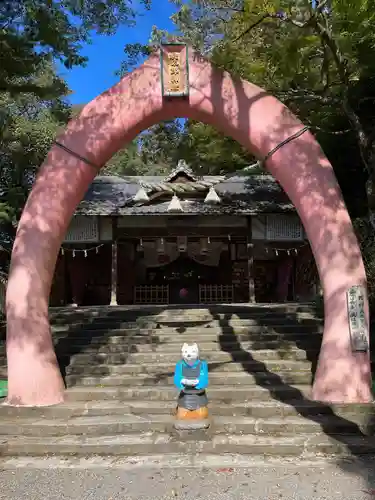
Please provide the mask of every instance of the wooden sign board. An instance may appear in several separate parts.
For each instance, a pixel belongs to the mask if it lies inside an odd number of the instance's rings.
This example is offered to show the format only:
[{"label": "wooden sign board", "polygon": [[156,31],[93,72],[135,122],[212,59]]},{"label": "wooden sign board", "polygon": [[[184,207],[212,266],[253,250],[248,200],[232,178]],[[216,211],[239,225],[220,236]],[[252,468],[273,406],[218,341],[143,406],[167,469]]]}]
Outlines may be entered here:
[{"label": "wooden sign board", "polygon": [[352,350],[354,352],[367,352],[369,349],[369,331],[367,321],[365,314],[365,300],[366,294],[365,289],[361,286],[357,285],[349,288],[347,292],[347,301],[349,326]]},{"label": "wooden sign board", "polygon": [[163,97],[185,97],[189,95],[189,76],[188,53],[188,49],[187,45],[175,43],[177,44],[170,44],[162,45],[160,54],[161,60],[161,73],[162,93]]}]

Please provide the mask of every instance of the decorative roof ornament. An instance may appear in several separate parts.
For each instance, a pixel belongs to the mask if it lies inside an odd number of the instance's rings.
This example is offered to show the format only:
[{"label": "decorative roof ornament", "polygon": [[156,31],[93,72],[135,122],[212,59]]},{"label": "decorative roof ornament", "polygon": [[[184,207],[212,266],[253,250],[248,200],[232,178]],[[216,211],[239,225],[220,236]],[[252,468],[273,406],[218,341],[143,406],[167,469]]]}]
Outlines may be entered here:
[{"label": "decorative roof ornament", "polygon": [[221,199],[218,195],[213,186],[211,186],[205,199],[204,202],[208,204],[217,204],[221,203]]},{"label": "decorative roof ornament", "polygon": [[167,212],[183,212],[183,208],[182,208],[180,200],[176,194],[174,194],[170,203],[167,210],[169,211]]},{"label": "decorative roof ornament", "polygon": [[178,162],[177,166],[164,180],[164,182],[170,182],[177,177],[182,174],[194,181],[197,181],[198,179],[191,168],[189,167],[184,159],[180,159]]},{"label": "decorative roof ornament", "polygon": [[134,199],[133,197],[134,202],[146,202],[150,201],[149,197],[145,189],[141,186],[140,188],[134,197]]}]

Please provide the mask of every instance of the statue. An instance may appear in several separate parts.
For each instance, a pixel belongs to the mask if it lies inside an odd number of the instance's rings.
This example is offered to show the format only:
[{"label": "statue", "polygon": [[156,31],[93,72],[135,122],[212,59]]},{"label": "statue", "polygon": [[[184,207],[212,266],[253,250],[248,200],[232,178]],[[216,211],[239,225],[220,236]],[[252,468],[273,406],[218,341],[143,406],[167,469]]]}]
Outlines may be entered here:
[{"label": "statue", "polygon": [[206,389],[208,385],[208,367],[206,361],[200,360],[199,353],[199,346],[195,343],[191,345],[184,343],[181,351],[182,355],[182,359],[176,364],[174,378],[174,384],[180,391],[176,412],[175,428],[181,430],[185,430],[204,429],[209,427],[208,401],[205,388]]}]

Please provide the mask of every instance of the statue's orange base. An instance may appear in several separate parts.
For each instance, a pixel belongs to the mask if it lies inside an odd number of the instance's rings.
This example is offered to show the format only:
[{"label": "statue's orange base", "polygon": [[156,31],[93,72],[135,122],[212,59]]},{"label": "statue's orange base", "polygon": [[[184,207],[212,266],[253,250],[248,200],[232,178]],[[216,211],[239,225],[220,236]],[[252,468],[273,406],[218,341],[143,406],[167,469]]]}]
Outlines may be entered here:
[{"label": "statue's orange base", "polygon": [[176,411],[174,427],[179,430],[193,430],[206,429],[210,426],[209,413],[207,407],[202,407],[198,409],[194,410],[190,410],[183,408],[178,407]]}]

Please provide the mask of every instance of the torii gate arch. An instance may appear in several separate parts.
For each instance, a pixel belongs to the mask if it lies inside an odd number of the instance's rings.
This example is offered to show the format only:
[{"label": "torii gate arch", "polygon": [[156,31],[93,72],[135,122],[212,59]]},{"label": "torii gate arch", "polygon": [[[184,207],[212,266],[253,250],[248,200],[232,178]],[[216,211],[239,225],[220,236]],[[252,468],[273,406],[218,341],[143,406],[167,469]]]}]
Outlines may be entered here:
[{"label": "torii gate arch", "polygon": [[[64,386],[52,344],[48,315],[49,294],[58,252],[74,211],[99,169],[118,150],[143,130],[160,121],[177,117],[185,117],[211,124],[235,139],[259,158],[265,158],[268,152],[303,128],[301,122],[279,101],[251,83],[232,78],[189,49],[188,95],[184,97],[164,97],[162,90],[164,85],[160,63],[168,49],[187,53],[187,47],[161,47],[162,57],[156,52],[139,68],[125,77],[120,82],[85,106],[80,115],[71,121],[46,158],[28,199],[20,220],[13,250],[6,298],[7,322],[8,404],[35,406],[59,404],[64,398]],[[294,204],[305,227],[316,261],[324,291],[325,321],[323,340],[312,396],[316,400],[340,403],[371,401],[369,352],[352,352],[349,331],[346,297],[347,289],[354,285],[366,286],[366,276],[358,243],[333,170],[313,136],[306,132],[281,147],[267,160],[266,167],[280,183]],[[368,304],[365,296],[365,314],[368,322]],[[179,61],[180,77],[185,73]]]}]

